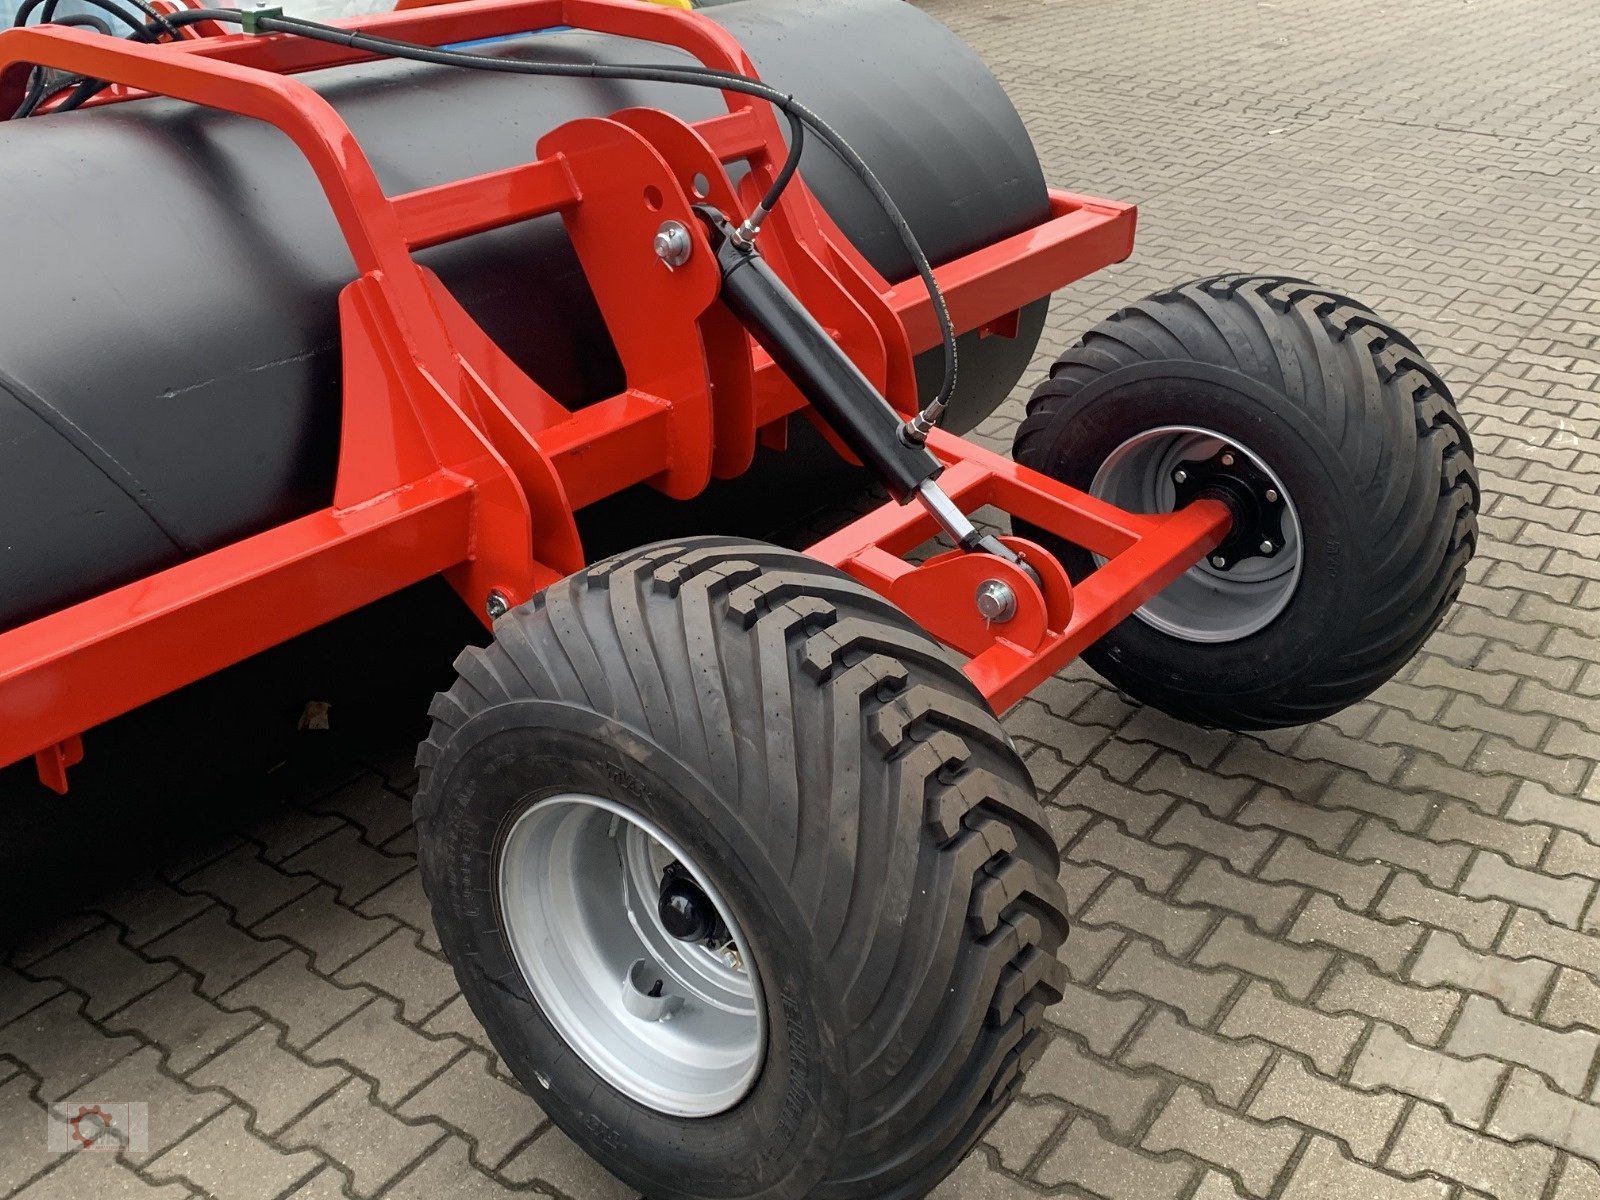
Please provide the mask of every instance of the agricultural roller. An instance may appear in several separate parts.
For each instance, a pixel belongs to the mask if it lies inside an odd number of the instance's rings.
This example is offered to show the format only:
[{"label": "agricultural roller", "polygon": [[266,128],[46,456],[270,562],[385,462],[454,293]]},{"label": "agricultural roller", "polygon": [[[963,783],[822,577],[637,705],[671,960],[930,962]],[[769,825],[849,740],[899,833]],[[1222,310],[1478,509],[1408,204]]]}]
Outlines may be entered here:
[{"label": "agricultural roller", "polygon": [[[1133,207],[1048,188],[1017,112],[970,49],[903,0],[745,1],[696,10],[620,0],[480,0],[317,24],[270,10],[158,8],[125,39],[26,6],[0,49],[0,327],[0,764],[28,760],[60,792],[102,722],[416,582],[441,573],[493,632],[433,703],[415,804],[420,863],[440,938],[466,996],[511,1071],[569,1136],[648,1197],[784,1200],[922,1197],[948,1173],[1001,1112],[1044,1043],[1043,1012],[1061,999],[1067,915],[1056,848],[1030,776],[997,716],[1080,654],[1133,698],[1200,724],[1251,730],[1318,721],[1370,693],[1413,657],[1459,591],[1476,538],[1478,492],[1469,439],[1446,386],[1413,342],[1357,301],[1290,276],[1215,275],[1130,303],[1069,348],[1034,392],[1009,460],[959,436],[996,409],[1031,361],[1050,293],[1132,252]],[[748,502],[823,503],[866,474],[890,498],[802,554],[726,533]],[[618,501],[676,521],[678,535],[593,562],[583,533]]]}]

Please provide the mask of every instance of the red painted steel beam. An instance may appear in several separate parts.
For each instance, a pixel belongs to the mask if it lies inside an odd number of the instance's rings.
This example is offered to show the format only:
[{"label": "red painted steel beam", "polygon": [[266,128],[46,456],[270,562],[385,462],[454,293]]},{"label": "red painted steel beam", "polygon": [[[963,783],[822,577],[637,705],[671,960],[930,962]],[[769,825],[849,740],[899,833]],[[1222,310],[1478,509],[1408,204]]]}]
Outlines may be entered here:
[{"label": "red painted steel beam", "polygon": [[328,510],[288,523],[0,635],[0,763],[10,763],[69,740],[82,731],[455,565],[471,555],[473,495],[467,480],[439,473],[385,499],[342,513]]}]

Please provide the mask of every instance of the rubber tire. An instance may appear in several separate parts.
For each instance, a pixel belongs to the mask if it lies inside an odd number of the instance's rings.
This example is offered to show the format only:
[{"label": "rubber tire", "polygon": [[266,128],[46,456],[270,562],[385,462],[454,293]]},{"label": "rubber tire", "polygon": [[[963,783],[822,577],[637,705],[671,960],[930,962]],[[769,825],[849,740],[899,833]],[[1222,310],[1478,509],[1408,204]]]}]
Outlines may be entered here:
[{"label": "rubber tire", "polygon": [[[493,645],[460,656],[457,682],[434,700],[432,733],[420,749],[416,814],[422,875],[442,943],[469,1003],[512,1072],[568,1135],[628,1184],[659,1200],[920,1198],[954,1168],[1011,1099],[1023,1070],[1043,1049],[1042,1013],[1062,996],[1065,907],[1057,852],[1025,766],[990,710],[947,653],[886,601],[813,558],[761,544],[709,537],[656,545],[600,562],[497,621]],[[583,791],[631,805],[676,838],[707,872],[751,944],[768,1006],[767,1061],[750,1094],[725,1114],[697,1120],[675,1119],[635,1103],[593,1073],[544,1017],[510,955],[497,912],[497,841],[528,804],[563,791]]]},{"label": "rubber tire", "polygon": [[[1198,425],[1237,439],[1279,474],[1300,516],[1305,550],[1302,579],[1287,608],[1267,628],[1234,642],[1206,644],[1179,639],[1130,616],[1084,655],[1091,667],[1133,698],[1196,724],[1244,730],[1298,725],[1327,717],[1370,694],[1410,660],[1440,622],[1461,588],[1476,544],[1480,495],[1470,439],[1448,388],[1413,342],[1363,304],[1295,277],[1219,275],[1158,293],[1113,315],[1064,354],[1032,397],[1014,443],[1015,460],[1085,491],[1114,448],[1144,431],[1169,424]],[[1014,529],[1055,552],[1076,581],[1096,567],[1088,552],[1021,521]]]}]

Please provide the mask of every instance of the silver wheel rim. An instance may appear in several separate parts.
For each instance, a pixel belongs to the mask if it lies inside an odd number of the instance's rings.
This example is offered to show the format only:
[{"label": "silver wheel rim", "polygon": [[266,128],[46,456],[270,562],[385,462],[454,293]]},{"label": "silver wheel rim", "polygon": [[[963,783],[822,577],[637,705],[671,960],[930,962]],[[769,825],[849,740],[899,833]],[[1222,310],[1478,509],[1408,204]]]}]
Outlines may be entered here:
[{"label": "silver wheel rim", "polygon": [[1100,467],[1089,487],[1092,495],[1132,512],[1154,514],[1174,511],[1178,490],[1172,474],[1181,463],[1208,460],[1227,447],[1242,455],[1271,481],[1285,501],[1282,549],[1275,555],[1243,558],[1223,572],[1204,559],[1135,612],[1138,620],[1170,636],[1195,643],[1222,643],[1240,640],[1266,629],[1286,609],[1298,588],[1303,570],[1303,545],[1300,520],[1291,494],[1267,462],[1240,441],[1201,427],[1173,425],[1150,430],[1122,443]]},{"label": "silver wheel rim", "polygon": [[[499,897],[504,928],[518,966],[545,1015],[588,1066],[614,1087],[642,1105],[679,1117],[707,1117],[730,1109],[748,1094],[761,1070],[767,1043],[761,982],[747,942],[705,871],[658,826],[611,800],[570,793],[537,802],[516,819],[499,853]],[[676,940],[660,922],[658,899],[663,871],[674,860],[690,873],[732,935],[731,943],[715,948]]]}]

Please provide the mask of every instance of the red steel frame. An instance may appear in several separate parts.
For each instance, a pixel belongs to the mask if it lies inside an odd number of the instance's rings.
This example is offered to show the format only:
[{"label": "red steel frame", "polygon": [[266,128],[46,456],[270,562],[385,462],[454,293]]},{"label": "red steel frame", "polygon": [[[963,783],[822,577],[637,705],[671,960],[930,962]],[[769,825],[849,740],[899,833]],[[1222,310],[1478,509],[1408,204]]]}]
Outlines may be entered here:
[{"label": "red steel frame", "polygon": [[[477,610],[493,592],[514,605],[585,564],[573,511],[640,482],[682,499],[750,467],[757,443],[782,445],[790,417],[809,410],[801,396],[718,302],[719,273],[690,208],[703,195],[728,213],[748,211],[785,152],[778,120],[769,105],[726,92],[727,113],[691,125],[658,110],[635,110],[574,122],[545,136],[526,165],[396,196],[387,196],[353,135],[328,102],[292,75],[370,59],[370,54],[291,37],[230,35],[149,47],[59,26],[0,33],[0,112],[19,103],[31,63],[118,83],[110,102],[153,92],[269,122],[291,138],[311,165],[350,246],[358,275],[340,294],[345,390],[340,458],[332,506],[0,634],[0,765],[34,755],[44,781],[62,791],[88,728],[435,573],[443,573]],[[941,483],[967,512],[992,504],[1091,549],[1109,562],[1075,587],[1045,551],[1019,543],[1041,580],[991,555],[947,554],[915,567],[904,556],[938,532],[921,506],[887,504],[809,551],[889,596],[932,633],[969,656],[968,674],[999,711],[1015,702],[1219,544],[1228,529],[1228,510],[1211,500],[1162,517],[1128,514],[942,432],[929,443],[947,467]],[[412,253],[428,246],[553,212],[563,217],[626,369],[627,391],[574,413],[562,408],[501,352]],[[909,414],[917,403],[911,356],[938,343],[931,303],[917,280],[894,286],[873,271],[798,181],[766,225],[762,247],[776,270],[896,407]],[[1126,205],[1053,191],[1049,220],[938,269],[957,328],[1006,336],[1022,306],[1131,253],[1135,211]],[[735,39],[714,22],[688,12],[623,0],[471,0],[345,21],[345,25],[435,46],[564,25],[675,46],[717,70],[756,73]],[[669,219],[695,230],[696,252],[682,269],[668,270],[653,253],[653,233]],[[985,625],[972,602],[977,585],[994,578],[1012,585],[1018,613],[1004,624]],[[751,168],[736,190],[724,168],[737,160]]]}]

